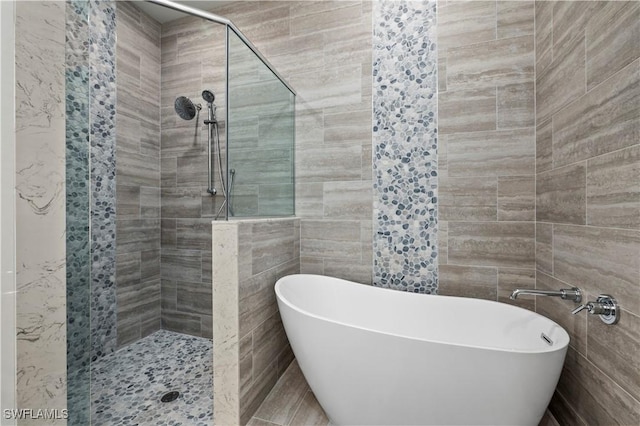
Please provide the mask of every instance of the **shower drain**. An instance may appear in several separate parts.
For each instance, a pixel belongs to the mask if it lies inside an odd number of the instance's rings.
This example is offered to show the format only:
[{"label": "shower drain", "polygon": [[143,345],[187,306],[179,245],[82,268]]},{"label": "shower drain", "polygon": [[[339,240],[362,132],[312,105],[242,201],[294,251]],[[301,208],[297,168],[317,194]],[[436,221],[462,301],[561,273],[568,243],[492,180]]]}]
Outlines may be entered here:
[{"label": "shower drain", "polygon": [[161,398],[161,402],[165,403],[174,401],[179,397],[180,393],[177,391],[170,391],[172,392],[165,393]]}]

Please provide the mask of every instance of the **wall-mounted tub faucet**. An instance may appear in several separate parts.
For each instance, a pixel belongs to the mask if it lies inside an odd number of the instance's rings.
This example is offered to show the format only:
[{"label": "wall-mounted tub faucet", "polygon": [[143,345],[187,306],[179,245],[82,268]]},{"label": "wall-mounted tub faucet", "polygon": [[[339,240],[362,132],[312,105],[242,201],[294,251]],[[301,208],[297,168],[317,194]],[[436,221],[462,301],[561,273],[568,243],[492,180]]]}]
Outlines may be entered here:
[{"label": "wall-mounted tub faucet", "polygon": [[600,315],[601,320],[608,325],[616,324],[619,320],[620,314],[620,310],[616,299],[611,296],[602,293],[596,300],[595,302],[589,302],[578,307],[572,311],[572,314],[577,314],[583,310],[587,310],[588,314]]},{"label": "wall-mounted tub faucet", "polygon": [[515,300],[518,296],[522,295],[545,296],[552,296],[559,297],[564,300],[571,300],[579,304],[582,300],[582,293],[580,289],[576,287],[574,287],[570,289],[561,289],[557,291],[553,291],[528,289],[517,289],[512,292],[510,299]]}]

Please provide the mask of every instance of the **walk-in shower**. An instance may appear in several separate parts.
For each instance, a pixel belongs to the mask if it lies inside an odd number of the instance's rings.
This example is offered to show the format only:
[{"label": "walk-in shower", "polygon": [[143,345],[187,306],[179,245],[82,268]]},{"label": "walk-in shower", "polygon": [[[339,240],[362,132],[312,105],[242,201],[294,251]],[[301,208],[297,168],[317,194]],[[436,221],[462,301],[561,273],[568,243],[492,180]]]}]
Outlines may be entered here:
[{"label": "walk-in shower", "polygon": [[[294,91],[242,32],[227,18],[165,0],[142,2],[83,0],[66,1],[66,41],[67,295],[67,372],[69,425],[158,424],[162,421],[186,424],[211,424],[212,411],[212,221],[242,217],[293,216]],[[169,392],[177,392],[177,399],[166,402]],[[168,10],[176,15],[168,17],[160,11]]]}]

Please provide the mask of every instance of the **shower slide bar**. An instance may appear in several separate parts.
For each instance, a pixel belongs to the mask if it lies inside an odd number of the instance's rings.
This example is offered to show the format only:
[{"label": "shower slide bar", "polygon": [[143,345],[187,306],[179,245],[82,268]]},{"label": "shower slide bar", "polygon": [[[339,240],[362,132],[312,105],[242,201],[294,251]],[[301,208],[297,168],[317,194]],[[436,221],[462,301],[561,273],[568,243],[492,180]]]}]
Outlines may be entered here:
[{"label": "shower slide bar", "polygon": [[292,94],[297,95],[296,91],[288,83],[271,64],[260,52],[246,36],[238,29],[232,21],[224,17],[205,11],[168,0],[145,0],[147,1],[171,9],[179,11],[227,26],[229,28],[234,31],[234,32],[270,70],[287,88]]}]

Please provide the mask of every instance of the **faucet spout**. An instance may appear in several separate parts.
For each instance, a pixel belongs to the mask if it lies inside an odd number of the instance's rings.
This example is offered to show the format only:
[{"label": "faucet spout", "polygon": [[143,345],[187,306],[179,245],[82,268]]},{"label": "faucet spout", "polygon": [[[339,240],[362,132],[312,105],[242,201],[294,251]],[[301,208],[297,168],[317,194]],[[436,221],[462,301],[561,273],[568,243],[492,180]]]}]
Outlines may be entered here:
[{"label": "faucet spout", "polygon": [[582,293],[580,289],[576,287],[570,289],[550,290],[519,289],[515,289],[511,294],[510,299],[515,300],[521,295],[546,296],[559,297],[564,300],[571,300],[577,303],[580,303],[582,299]]}]

